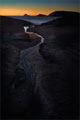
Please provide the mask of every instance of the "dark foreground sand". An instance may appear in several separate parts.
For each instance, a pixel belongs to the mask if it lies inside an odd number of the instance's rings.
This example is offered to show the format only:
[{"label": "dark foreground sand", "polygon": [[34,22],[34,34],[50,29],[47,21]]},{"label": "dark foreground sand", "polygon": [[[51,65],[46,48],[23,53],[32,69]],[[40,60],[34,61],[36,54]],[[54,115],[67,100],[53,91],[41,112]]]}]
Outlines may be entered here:
[{"label": "dark foreground sand", "polygon": [[33,23],[22,21],[23,20],[18,20],[6,17],[4,17],[0,16],[0,63],[1,85],[1,118],[5,119],[22,118],[22,119],[25,118],[25,113],[28,113],[29,108],[30,104],[32,101],[32,97],[33,93],[32,86],[28,80],[27,81],[26,75],[23,69],[19,66],[20,60],[20,54],[21,50],[27,49],[28,48],[34,46],[40,42],[40,38],[39,38],[35,36],[36,35],[32,36],[26,33],[24,33],[24,26],[31,26],[32,24]]},{"label": "dark foreground sand", "polygon": [[[45,39],[45,41],[41,46],[39,51],[40,53],[40,55],[36,53],[35,54],[35,55],[30,56],[31,61],[33,57],[33,63],[35,63],[36,75],[35,92],[38,101],[36,110],[38,111],[37,118],[40,116],[42,118],[51,119],[49,118],[56,119],[78,119],[79,115],[79,24],[77,23],[74,24],[74,21],[76,20],[71,21],[73,22],[70,24],[68,19],[68,21],[64,22],[64,20],[64,19],[59,21],[58,19],[58,25],[56,25],[53,20],[53,25],[51,21],[51,23],[47,23],[32,29],[29,29],[29,31],[33,31],[39,33],[37,34],[41,34]],[[61,27],[60,23],[62,23],[63,20],[64,24]],[[38,62],[37,61],[38,58],[39,59]],[[36,57],[33,56],[37,56],[37,58]],[[76,21],[77,22],[78,18]],[[40,107],[39,105],[40,103]],[[39,110],[38,108],[39,106]]]},{"label": "dark foreground sand", "polygon": [[[44,119],[75,119],[75,120],[79,118],[79,77],[78,79],[79,73],[79,26],[76,24],[64,24],[61,26],[59,25],[60,23],[57,25],[52,24],[52,21],[51,23],[45,24],[34,28],[29,30],[37,33],[41,35],[45,38],[45,42],[40,46],[40,50],[35,52],[31,54],[27,57],[26,55],[26,60],[28,60],[32,65],[34,69],[34,76],[32,80],[33,86],[33,88],[27,79],[25,79],[25,73],[23,69],[17,67],[19,61],[18,56],[19,58],[19,49],[16,49],[16,51],[14,51],[14,47],[7,47],[6,50],[9,52],[5,52],[5,48],[4,46],[2,47],[3,53],[3,59],[6,60],[5,65],[2,61],[3,69],[2,70],[4,74],[3,75],[2,86],[3,84],[2,90],[4,94],[3,93],[2,100],[2,110],[3,118],[21,118]],[[12,68],[14,74],[11,74],[11,72],[6,73],[8,69],[9,72],[11,68]],[[9,58],[14,58],[14,60],[8,59]],[[6,84],[5,80],[8,80],[7,84]],[[5,54],[8,56],[5,58]],[[65,20],[61,20],[59,21],[63,21]],[[6,78],[4,77],[7,76]],[[16,87],[13,86],[15,85]]]}]

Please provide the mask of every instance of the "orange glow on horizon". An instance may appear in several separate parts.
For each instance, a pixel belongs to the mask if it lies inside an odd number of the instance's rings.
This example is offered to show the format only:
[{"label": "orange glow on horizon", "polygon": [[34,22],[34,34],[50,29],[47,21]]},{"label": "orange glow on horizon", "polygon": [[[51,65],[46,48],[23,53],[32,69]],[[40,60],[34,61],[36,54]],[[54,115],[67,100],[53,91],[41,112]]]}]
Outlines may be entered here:
[{"label": "orange glow on horizon", "polygon": [[53,10],[53,7],[51,7],[45,6],[47,7],[43,6],[45,7],[41,6],[2,6],[4,7],[0,6],[0,15],[7,16],[13,16],[11,15],[17,16],[21,15],[21,16],[25,14],[31,15],[34,16],[40,14],[48,15],[52,12],[56,11],[57,10],[66,10],[71,11],[69,10],[78,12],[78,11],[76,8],[75,10],[64,8],[66,9],[62,9],[58,7],[55,8],[55,6]]},{"label": "orange glow on horizon", "polygon": [[47,10],[44,8],[39,9],[41,8],[36,8],[32,7],[34,8],[28,8],[27,6],[27,9],[21,8],[14,8],[8,7],[10,8],[0,8],[0,15],[6,15],[4,16],[13,15],[22,15],[26,14],[34,16],[35,15],[42,14],[40,13],[47,15],[52,11],[50,10],[48,10],[47,8]]}]

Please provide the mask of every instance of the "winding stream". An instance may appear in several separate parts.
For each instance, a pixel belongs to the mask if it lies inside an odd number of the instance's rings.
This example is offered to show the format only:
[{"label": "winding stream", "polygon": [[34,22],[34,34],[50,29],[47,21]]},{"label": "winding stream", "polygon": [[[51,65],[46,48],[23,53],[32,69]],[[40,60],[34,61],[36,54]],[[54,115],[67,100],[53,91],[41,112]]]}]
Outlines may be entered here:
[{"label": "winding stream", "polygon": [[32,47],[27,48],[29,49],[22,50],[20,55],[20,59],[24,58],[26,55],[30,54],[40,48],[39,47],[43,42],[44,44],[44,38],[40,35],[36,33],[32,32],[27,32],[27,31],[29,27],[24,27],[25,33],[28,33],[29,35],[33,35],[33,34],[41,39],[41,42],[36,45]]},{"label": "winding stream", "polygon": [[39,49],[40,46],[43,42],[44,44],[44,38],[40,35],[36,33],[32,32],[27,32],[27,31],[29,27],[25,26],[24,27],[25,32],[29,34],[29,35],[33,35],[33,34],[37,36],[38,37],[40,37],[41,41],[42,42],[40,42],[36,45],[27,49],[21,51],[20,56],[20,65],[24,70],[25,71],[27,80],[29,80],[29,81],[32,85],[32,76],[34,69],[32,64],[27,60],[27,56],[32,53]]}]

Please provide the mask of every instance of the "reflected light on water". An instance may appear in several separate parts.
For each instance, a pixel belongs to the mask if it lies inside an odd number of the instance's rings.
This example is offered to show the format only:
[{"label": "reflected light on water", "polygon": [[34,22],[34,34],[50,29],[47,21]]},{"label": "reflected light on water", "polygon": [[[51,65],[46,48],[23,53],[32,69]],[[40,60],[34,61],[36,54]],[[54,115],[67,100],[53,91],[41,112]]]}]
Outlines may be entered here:
[{"label": "reflected light on water", "polygon": [[28,32],[27,31],[29,27],[28,26],[24,26],[24,32]]}]

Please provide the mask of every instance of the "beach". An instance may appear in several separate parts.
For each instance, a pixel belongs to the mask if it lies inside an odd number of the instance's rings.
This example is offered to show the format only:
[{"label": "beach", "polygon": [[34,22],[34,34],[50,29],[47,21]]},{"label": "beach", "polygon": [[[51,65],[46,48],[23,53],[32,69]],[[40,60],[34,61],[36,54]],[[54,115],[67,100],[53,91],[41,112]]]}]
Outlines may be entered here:
[{"label": "beach", "polygon": [[[2,98],[3,114],[3,118],[8,118],[41,119],[52,119],[50,118],[57,119],[74,119],[78,119],[79,113],[78,109],[79,107],[79,101],[78,97],[79,93],[79,78],[78,80],[79,72],[79,37],[79,22],[78,20],[79,14],[75,13],[67,13],[66,17],[65,16],[66,13],[62,12],[56,14],[64,16],[55,20],[49,21],[45,23],[31,27],[33,25],[31,22],[23,21],[24,20],[19,21],[12,18],[5,18],[9,21],[7,26],[7,22],[3,23],[3,30],[2,28],[1,31],[1,55],[2,59],[1,61],[2,83],[2,90],[3,94]],[[23,52],[21,66],[20,63],[20,54],[22,50]],[[24,26],[28,26],[29,28],[25,34],[24,30]],[[41,38],[44,38],[44,40],[40,45],[39,43],[41,42]],[[39,45],[37,50],[36,47],[37,45]],[[19,22],[21,24],[16,24]],[[0,25],[1,28],[2,26],[2,25]]]}]

